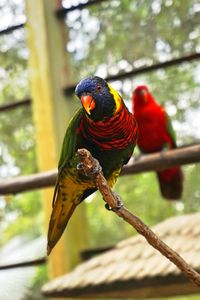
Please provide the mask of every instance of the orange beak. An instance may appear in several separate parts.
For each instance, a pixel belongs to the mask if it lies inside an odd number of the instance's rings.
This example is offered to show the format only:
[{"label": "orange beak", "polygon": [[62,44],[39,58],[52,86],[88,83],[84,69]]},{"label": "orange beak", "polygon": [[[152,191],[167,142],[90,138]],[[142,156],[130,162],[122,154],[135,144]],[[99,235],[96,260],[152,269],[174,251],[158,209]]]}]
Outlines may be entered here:
[{"label": "orange beak", "polygon": [[85,110],[90,116],[91,113],[91,109],[92,111],[95,107],[96,106],[95,103],[94,98],[93,100],[92,96],[88,95],[85,95],[81,97],[81,101],[83,106]]}]

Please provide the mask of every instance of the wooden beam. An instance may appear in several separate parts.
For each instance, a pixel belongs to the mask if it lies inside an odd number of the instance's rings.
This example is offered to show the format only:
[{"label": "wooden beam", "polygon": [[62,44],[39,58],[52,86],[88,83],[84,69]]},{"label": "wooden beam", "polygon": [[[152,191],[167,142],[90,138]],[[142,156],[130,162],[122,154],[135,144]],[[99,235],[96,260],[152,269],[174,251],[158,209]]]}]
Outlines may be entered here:
[{"label": "wooden beam", "polygon": [[[138,159],[129,163],[129,164],[122,169],[121,176],[127,175],[138,174],[136,173],[146,172],[164,169],[171,166],[178,165],[185,165],[200,162],[200,145],[191,146],[182,148],[179,148],[160,153],[156,153],[142,156]],[[55,185],[55,182],[57,174],[57,170],[53,170],[36,174],[9,179],[5,180],[0,183],[0,194],[13,194],[34,189]]]},{"label": "wooden beam", "polygon": [[[61,147],[64,134],[70,118],[74,111],[74,105],[71,101],[67,101],[63,93],[63,88],[66,84],[70,84],[70,74],[69,59],[66,52],[67,34],[66,30],[67,28],[64,20],[57,21],[54,12],[62,6],[61,0],[26,0],[28,43],[30,55],[29,65],[29,69],[32,97],[32,107],[36,131],[37,151],[38,165],[40,171],[47,171],[56,168]],[[75,212],[74,217],[55,249],[49,258],[50,277],[55,277],[68,271],[78,263],[80,259],[80,251],[87,246],[87,234],[84,204],[80,209]],[[42,191],[43,202],[46,218],[46,227],[48,227],[49,220],[52,208],[53,189],[46,189]]]}]

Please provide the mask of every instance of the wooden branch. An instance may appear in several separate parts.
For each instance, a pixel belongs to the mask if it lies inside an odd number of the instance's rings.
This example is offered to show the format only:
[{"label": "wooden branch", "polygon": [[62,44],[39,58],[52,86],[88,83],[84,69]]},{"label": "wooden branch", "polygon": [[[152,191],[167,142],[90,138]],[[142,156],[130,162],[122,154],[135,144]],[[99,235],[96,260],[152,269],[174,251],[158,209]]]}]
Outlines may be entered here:
[{"label": "wooden branch", "polygon": [[110,208],[114,209],[114,211],[118,216],[122,218],[136,229],[138,233],[144,236],[150,245],[156,249],[177,266],[183,273],[187,277],[194,283],[198,286],[200,286],[200,274],[195,271],[180,255],[168,246],[161,240],[158,237],[155,233],[136,216],[131,213],[128,209],[122,206],[117,211],[116,208],[118,205],[118,198],[114,194],[111,189],[108,185],[106,180],[101,171],[96,172],[98,164],[98,161],[92,157],[89,151],[85,149],[80,149],[77,151],[80,158],[81,164],[81,171],[87,176],[92,178],[103,197],[104,201],[108,204]]},{"label": "wooden branch", "polygon": [[200,162],[200,145],[195,145],[195,146],[176,148],[178,149],[171,150],[164,152],[145,155],[142,155],[138,160],[136,159],[133,163],[128,165],[122,169],[121,175],[135,174],[137,173],[149,171],[160,170],[177,165],[182,165],[195,163]]},{"label": "wooden branch", "polygon": [[[200,162],[200,145],[179,148],[162,153],[158,153],[141,156],[139,159],[132,162],[123,168],[120,175],[127,175],[136,174],[142,172],[154,171],[175,165],[182,165]],[[10,179],[5,180],[0,182],[0,194],[13,194],[35,189],[48,187],[50,186],[54,186],[55,184],[57,174],[57,170],[53,170],[45,172],[39,173],[26,176],[22,176]]]}]

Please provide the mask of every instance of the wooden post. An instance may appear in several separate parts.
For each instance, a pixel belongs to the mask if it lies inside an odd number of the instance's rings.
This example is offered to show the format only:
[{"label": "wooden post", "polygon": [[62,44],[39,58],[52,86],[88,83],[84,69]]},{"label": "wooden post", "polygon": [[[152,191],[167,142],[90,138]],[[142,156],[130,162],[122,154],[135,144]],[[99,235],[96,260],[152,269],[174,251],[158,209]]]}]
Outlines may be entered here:
[{"label": "wooden post", "polygon": [[[63,138],[69,119],[73,113],[74,104],[65,98],[63,92],[63,87],[69,83],[70,74],[69,73],[69,62],[66,51],[66,26],[63,21],[58,21],[54,15],[55,10],[61,6],[61,1],[51,0],[26,0],[28,44],[30,53],[30,59],[29,63],[31,88],[33,101],[33,114],[36,130],[37,151],[39,170],[44,171],[57,167],[59,154]],[[51,278],[62,274],[70,270],[78,263],[80,251],[85,247],[87,239],[86,235],[87,233],[85,216],[84,211],[84,205],[80,205],[75,213],[66,230],[64,235],[58,243],[49,258],[50,276]],[[53,189],[45,189],[42,194],[46,218],[46,225],[48,224],[50,215],[52,208],[52,203]]]}]

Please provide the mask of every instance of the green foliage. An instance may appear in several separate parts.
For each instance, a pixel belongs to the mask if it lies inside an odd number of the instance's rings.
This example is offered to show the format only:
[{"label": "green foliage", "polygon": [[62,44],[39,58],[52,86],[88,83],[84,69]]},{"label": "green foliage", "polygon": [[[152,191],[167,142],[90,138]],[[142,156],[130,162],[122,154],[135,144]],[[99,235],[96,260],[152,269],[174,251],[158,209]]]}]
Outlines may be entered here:
[{"label": "green foliage", "polygon": [[35,148],[34,131],[34,127],[32,121],[31,109],[27,107],[23,107],[0,114],[0,134],[1,138],[0,143],[1,148],[0,155],[0,171],[3,166],[7,166],[7,173],[1,175],[5,177],[17,174],[28,174],[36,172],[36,161]]},{"label": "green foliage", "polygon": [[198,39],[199,14],[197,6],[198,0],[174,1],[156,1],[140,0],[134,1],[120,0],[103,3],[100,5],[91,7],[89,11],[78,12],[67,16],[67,23],[70,30],[70,38],[73,39],[79,37],[82,41],[82,46],[78,43],[70,41],[68,47],[72,54],[72,58],[77,68],[77,76],[83,76],[83,72],[96,72],[100,64],[106,65],[106,70],[107,74],[112,73],[114,67],[120,69],[119,64],[121,60],[126,60],[131,67],[141,64],[150,63],[165,58],[169,58],[173,55],[185,54],[188,51],[194,51],[199,42]]},{"label": "green foliage", "polygon": [[[1,51],[0,58],[0,66],[1,64],[0,73],[0,87],[1,91],[0,96],[0,102],[1,104],[23,99],[29,95],[29,88],[27,68],[27,55],[21,57],[20,49],[25,47],[25,43],[18,44],[17,39],[16,42],[17,48],[6,49],[6,51]],[[0,40],[0,51],[2,48],[7,43],[7,39],[2,37]],[[24,33],[21,32],[24,39]]]},{"label": "green foliage", "polygon": [[41,212],[42,207],[40,199],[40,192],[28,192],[30,193],[25,193],[14,196],[6,196],[6,205],[3,209],[1,213],[0,224],[2,221],[3,228],[0,229],[1,236],[1,240],[0,245],[11,239],[13,237],[19,235],[23,235],[30,239],[30,240],[39,236],[43,233],[43,228],[42,224],[43,222],[42,218],[43,216]]},{"label": "green foliage", "polygon": [[200,184],[199,186],[200,178],[200,164],[195,164],[197,165],[190,165],[184,168],[185,172],[185,184],[184,201],[185,209],[184,207],[184,212],[186,213],[190,213],[194,212],[199,211],[200,197]]}]

